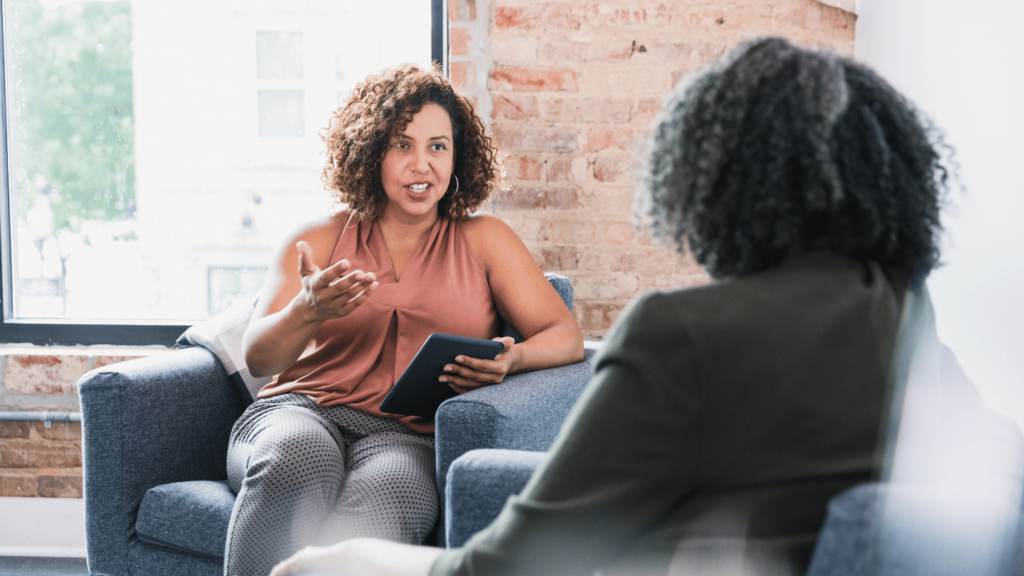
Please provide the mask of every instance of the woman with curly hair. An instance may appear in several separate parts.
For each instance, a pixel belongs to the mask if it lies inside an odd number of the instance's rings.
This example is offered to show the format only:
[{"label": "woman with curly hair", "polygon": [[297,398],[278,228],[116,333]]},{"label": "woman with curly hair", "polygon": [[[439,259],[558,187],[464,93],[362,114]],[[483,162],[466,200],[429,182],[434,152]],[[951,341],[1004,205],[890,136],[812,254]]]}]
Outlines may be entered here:
[{"label": "woman with curly hair", "polygon": [[695,255],[715,279],[711,285],[644,295],[620,315],[596,363],[595,375],[563,427],[550,452],[521,494],[510,499],[498,519],[458,549],[441,552],[366,539],[299,553],[272,574],[495,575],[805,574],[830,497],[874,476],[881,459],[875,456],[894,364],[894,344],[905,300],[936,264],[939,206],[947,175],[936,152],[937,138],[906,100],[868,68],[833,53],[799,48],[778,37],[748,42],[676,89],[654,126],[640,197],[649,210],[654,230]]},{"label": "woman with curly hair", "polygon": [[[500,182],[495,149],[469,99],[458,94],[441,74],[405,65],[369,78],[354,89],[348,102],[337,111],[323,137],[328,147],[325,180],[345,209],[299,228],[276,253],[242,345],[252,375],[276,375],[232,429],[228,457],[229,482],[238,495],[230,523],[225,560],[225,575],[266,575],[273,565],[307,544],[330,544],[361,535],[414,544],[422,542],[438,518],[432,419],[383,413],[379,405],[427,337],[433,332],[500,340],[504,348],[493,361],[459,356],[440,379],[459,393],[502,382],[505,375],[582,361],[582,330],[515,233],[498,218],[476,211]],[[502,318],[525,337],[522,343],[497,336]]]}]

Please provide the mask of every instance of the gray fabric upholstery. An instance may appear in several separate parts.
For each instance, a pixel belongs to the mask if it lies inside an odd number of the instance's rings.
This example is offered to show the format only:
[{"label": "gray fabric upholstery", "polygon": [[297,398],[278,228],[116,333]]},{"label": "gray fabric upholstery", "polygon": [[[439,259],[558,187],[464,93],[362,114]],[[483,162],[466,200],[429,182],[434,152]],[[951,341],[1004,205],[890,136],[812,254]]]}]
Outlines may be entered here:
[{"label": "gray fabric upholstery", "polygon": [[[549,449],[565,418],[591,377],[591,363],[600,346],[598,342],[585,342],[585,361],[575,364],[541,371],[510,376],[501,384],[483,388],[446,400],[438,409],[436,416],[436,437],[437,481],[442,513],[445,509],[445,490],[448,469],[454,460],[470,450],[486,448],[533,451],[545,451]],[[447,537],[439,532],[439,543],[444,543]]]},{"label": "gray fabric upholstery", "polygon": [[483,449],[469,452],[456,459],[448,470],[446,519],[447,549],[461,546],[474,534],[487,526],[495,519],[509,497],[520,492],[544,458],[545,452]]},{"label": "gray fabric upholstery", "polygon": [[[229,431],[247,403],[213,354],[200,346],[108,366],[87,374],[78,382],[83,415],[83,457],[87,547],[91,574],[140,575],[222,574],[222,559],[200,556],[221,556],[227,528],[217,528],[232,506],[215,485],[226,478],[226,454]],[[546,450],[590,376],[589,363],[597,344],[588,344],[587,360],[581,364],[509,377],[506,383],[449,400],[438,415],[438,442],[447,446],[443,456],[438,448],[438,476],[443,484],[450,462],[469,449],[494,447]],[[549,273],[549,280],[571,310],[573,293],[570,281]],[[509,325],[502,333],[518,337]],[[173,548],[194,550],[188,554]],[[152,541],[141,539],[139,530]],[[183,518],[175,527],[175,517]]]},{"label": "gray fabric upholstery", "polygon": [[83,416],[83,464],[86,535],[90,571],[94,574],[161,574],[166,561],[169,574],[202,574],[210,563],[196,556],[180,554],[168,548],[143,545],[136,534],[136,513],[148,489],[159,485],[190,480],[221,480],[226,478],[226,453],[229,430],[245,405],[212,353],[202,348],[193,348],[108,366],[85,374],[78,384]]},{"label": "gray fabric upholstery", "polygon": [[186,552],[221,560],[224,555],[226,535],[234,503],[236,498],[226,481],[188,481],[161,485],[150,489],[143,499],[138,513],[137,534],[141,540]]},{"label": "gray fabric upholstery", "polygon": [[974,521],[970,511],[950,506],[942,493],[925,490],[920,487],[883,483],[869,483],[856,486],[834,497],[830,502],[825,523],[820,534],[807,576],[958,576],[968,574],[1007,575],[1024,576],[1024,549],[1021,539],[1024,534],[1024,525],[1018,525],[1016,542],[1005,548],[1008,553],[1006,558],[992,558],[988,548],[977,549],[970,544],[970,535],[985,526]]}]

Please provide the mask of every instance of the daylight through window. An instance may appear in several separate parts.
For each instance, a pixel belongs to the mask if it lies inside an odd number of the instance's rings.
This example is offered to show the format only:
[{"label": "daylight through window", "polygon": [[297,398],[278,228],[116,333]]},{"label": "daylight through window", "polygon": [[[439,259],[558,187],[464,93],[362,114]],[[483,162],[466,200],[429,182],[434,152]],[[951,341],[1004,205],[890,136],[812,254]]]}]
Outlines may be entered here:
[{"label": "daylight through window", "polygon": [[319,133],[353,84],[368,74],[406,61],[428,66],[431,58],[431,0],[347,1],[296,3],[290,0],[135,0],[129,1],[3,0],[3,26],[8,185],[6,198],[10,240],[4,239],[8,269],[5,286],[10,319],[90,319],[104,321],[191,321],[216,313],[231,303],[252,298],[260,288],[271,251],[296,226],[337,208],[320,180],[323,158]]}]

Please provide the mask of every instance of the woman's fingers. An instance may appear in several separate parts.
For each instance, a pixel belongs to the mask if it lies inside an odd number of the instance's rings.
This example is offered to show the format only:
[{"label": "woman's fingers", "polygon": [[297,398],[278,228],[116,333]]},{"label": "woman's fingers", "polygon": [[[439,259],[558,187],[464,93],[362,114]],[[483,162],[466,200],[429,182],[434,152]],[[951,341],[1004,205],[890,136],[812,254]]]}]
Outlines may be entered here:
[{"label": "woman's fingers", "polygon": [[513,342],[512,338],[500,338],[503,344],[503,351],[493,360],[477,359],[465,356],[458,356],[455,363],[449,364],[444,367],[445,373],[438,380],[448,384],[459,394],[485,386],[501,383],[511,368],[511,351]]}]

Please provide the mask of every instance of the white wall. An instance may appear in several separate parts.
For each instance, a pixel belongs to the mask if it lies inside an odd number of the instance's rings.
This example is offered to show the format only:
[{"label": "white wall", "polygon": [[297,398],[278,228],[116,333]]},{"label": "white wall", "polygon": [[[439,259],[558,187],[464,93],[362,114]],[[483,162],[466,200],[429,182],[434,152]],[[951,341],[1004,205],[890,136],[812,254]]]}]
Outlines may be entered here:
[{"label": "white wall", "polygon": [[83,499],[63,498],[41,498],[5,497],[0,499],[0,556],[41,557],[86,557],[84,503]]},{"label": "white wall", "polygon": [[855,57],[869,64],[918,105],[946,134],[946,142],[954,147],[964,193],[955,193],[945,214],[944,267],[931,274],[928,284],[936,309],[940,338],[955,351],[968,375],[977,383],[988,403],[1024,425],[1024,167],[1024,37],[1019,28],[1024,19],[1024,0],[858,0]]}]

